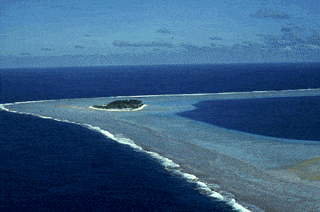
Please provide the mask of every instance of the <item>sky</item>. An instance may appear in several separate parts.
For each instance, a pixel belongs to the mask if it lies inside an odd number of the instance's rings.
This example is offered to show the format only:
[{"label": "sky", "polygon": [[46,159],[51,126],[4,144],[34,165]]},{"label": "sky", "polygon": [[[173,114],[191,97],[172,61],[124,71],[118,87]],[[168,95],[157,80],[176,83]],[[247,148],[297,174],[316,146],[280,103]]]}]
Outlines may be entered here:
[{"label": "sky", "polygon": [[195,1],[185,0],[127,0],[123,1],[85,0],[0,0],[0,66],[4,68],[27,67],[95,66],[124,65],[178,64],[227,63],[320,62],[320,5],[318,0],[199,0]]}]

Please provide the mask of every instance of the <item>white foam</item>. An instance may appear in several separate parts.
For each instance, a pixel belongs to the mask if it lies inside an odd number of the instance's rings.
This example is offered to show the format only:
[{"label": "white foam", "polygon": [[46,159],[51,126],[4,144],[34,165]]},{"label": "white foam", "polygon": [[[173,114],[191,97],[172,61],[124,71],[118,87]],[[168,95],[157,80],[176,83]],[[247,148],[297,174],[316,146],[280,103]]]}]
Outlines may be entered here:
[{"label": "white foam", "polygon": [[133,149],[144,152],[148,154],[152,157],[160,161],[163,166],[167,169],[172,171],[174,173],[178,174],[191,183],[196,183],[199,190],[205,191],[208,196],[225,202],[240,212],[248,212],[250,211],[239,204],[233,199],[229,200],[217,192],[211,190],[208,185],[203,182],[199,181],[199,178],[194,175],[184,172],[179,169],[180,165],[175,163],[171,160],[160,155],[158,153],[144,150],[143,148],[137,145],[130,139],[126,138],[121,134],[114,135],[109,132],[98,127],[93,126],[88,124],[79,123],[67,120],[57,119],[50,117],[31,113],[21,112],[16,111],[7,109],[2,105],[0,105],[0,108],[7,110],[10,112],[22,114],[31,115],[46,119],[51,119],[57,121],[76,124],[86,127],[91,130],[97,131],[101,133],[107,137],[120,143],[131,146]]},{"label": "white foam", "polygon": [[235,210],[237,210],[241,212],[250,212],[250,210],[249,210],[236,202],[233,198],[232,200],[227,203],[232,206]]},{"label": "white foam", "polygon": [[[47,119],[51,119],[57,121],[76,124],[86,127],[89,129],[100,132],[107,137],[118,142],[122,144],[128,145],[137,151],[141,151],[146,153],[160,162],[165,168],[173,173],[177,174],[191,183],[195,183],[200,191],[204,192],[208,196],[224,202],[225,202],[236,210],[240,212],[249,212],[250,210],[237,203],[235,199],[223,195],[219,193],[219,186],[210,186],[210,184],[200,181],[198,177],[196,176],[182,171],[179,164],[175,163],[170,159],[162,156],[155,152],[147,151],[143,149],[139,146],[135,144],[135,142],[127,138],[120,134],[114,135],[109,132],[98,127],[93,126],[88,124],[79,123],[67,120],[57,119],[50,117],[42,115],[15,111],[11,109],[6,108],[7,105],[21,104],[36,103],[52,101],[57,101],[55,100],[41,100],[37,101],[32,101],[20,102],[12,103],[0,104],[0,110],[4,110],[10,112],[29,115],[37,116],[41,118]],[[165,97],[194,96],[217,95],[240,94],[261,93],[290,92],[294,92],[313,91],[320,92],[320,87],[315,89],[308,89],[286,90],[259,91],[239,92],[208,93],[188,94],[175,94],[153,95],[122,96],[112,97],[106,97],[109,98],[139,97]],[[105,96],[100,98],[106,98]]]},{"label": "white foam", "polygon": [[197,182],[197,183],[200,187],[204,187],[210,190],[208,186],[204,183],[200,181]]},{"label": "white foam", "polygon": [[105,111],[109,111],[113,112],[111,111],[118,112],[124,112],[137,111],[141,110],[147,106],[146,104],[143,104],[141,107],[133,109],[128,108],[120,109],[106,109],[98,108],[91,106],[87,108],[91,109]]},{"label": "white foam", "polygon": [[320,88],[309,88],[311,89],[306,89],[280,90],[275,90],[257,91],[251,91],[233,92],[229,92],[211,93],[204,93],[186,94],[169,94],[151,95],[143,95],[125,96],[115,96],[112,98],[126,98],[130,97],[134,98],[153,97],[168,97],[191,96],[197,96],[216,95],[224,95],[237,94],[241,94],[260,93],[268,93],[268,92],[272,93],[277,92],[292,92],[311,91],[320,91]]},{"label": "white foam", "polygon": [[214,198],[221,199],[223,200],[224,198],[222,195],[217,192],[211,190],[211,192],[213,193],[209,194],[209,196]]},{"label": "white foam", "polygon": [[210,189],[208,185],[206,183],[199,181],[199,179],[197,176],[187,173],[184,172],[179,169],[180,165],[175,163],[171,160],[162,156],[155,152],[147,151],[143,149],[139,146],[135,144],[131,139],[125,138],[121,134],[114,136],[110,133],[108,131],[102,130],[100,128],[96,127],[95,129],[100,129],[98,130],[104,133],[103,134],[107,135],[107,137],[117,141],[120,143],[128,145],[137,150],[144,152],[148,154],[154,158],[160,161],[162,165],[164,165],[167,169],[172,171],[188,181],[188,182],[197,184],[199,190],[204,191],[208,196],[225,202],[236,210],[240,212],[250,212],[250,210],[246,209],[246,208],[239,204],[233,199],[230,200],[217,192]]},{"label": "white foam", "polygon": [[10,104],[2,104],[2,108],[1,106],[0,109],[8,112],[15,112],[17,111],[12,111],[12,110],[4,107],[7,105],[12,105]]},{"label": "white foam", "polygon": [[[42,100],[38,101],[32,101],[12,103],[2,104],[0,105],[0,109],[15,113],[31,115],[46,119],[50,119],[63,122],[77,124],[88,128],[89,129],[100,132],[107,137],[120,143],[126,145],[128,145],[134,149],[145,153],[149,155],[159,161],[165,168],[173,173],[177,174],[191,183],[195,183],[197,186],[199,191],[204,193],[208,196],[224,202],[231,206],[234,209],[240,212],[249,212],[250,210],[241,205],[233,198],[228,197],[221,194],[213,190],[215,188],[210,188],[210,186],[204,182],[200,181],[198,177],[196,176],[182,171],[179,164],[175,163],[170,159],[162,156],[155,152],[147,151],[142,148],[129,138],[125,138],[122,134],[118,134],[114,135],[111,133],[98,127],[93,126],[88,124],[79,123],[67,120],[56,119],[51,117],[35,114],[30,113],[20,112],[5,108],[6,105],[20,104],[27,103],[33,103],[49,101],[56,101],[54,100]],[[296,90],[292,90],[270,91],[261,91],[239,92],[211,93],[193,94],[176,94],[156,95],[152,95],[130,96],[131,97],[154,97],[177,96],[185,96],[208,95],[218,94],[221,95],[231,94],[252,93],[280,92],[293,91],[320,91],[320,89],[300,89]],[[217,190],[220,190],[216,185]],[[115,98],[121,98],[120,96]]]},{"label": "white foam", "polygon": [[237,203],[234,199],[230,200],[229,200],[222,195],[217,192],[210,189],[208,185],[203,182],[199,181],[199,178],[194,175],[187,173],[184,172],[179,169],[180,165],[175,163],[170,159],[162,156],[155,152],[149,151],[144,150],[143,148],[137,145],[130,139],[126,138],[121,134],[114,135],[109,132],[98,127],[95,127],[88,124],[82,124],[82,126],[85,126],[90,129],[93,130],[100,132],[105,135],[105,136],[118,142],[122,144],[128,145],[132,147],[134,149],[146,153],[152,157],[158,160],[166,169],[171,171],[179,175],[191,183],[196,183],[198,187],[199,190],[205,191],[206,195],[213,198],[226,202],[228,204],[236,210],[240,212],[250,212],[249,210]]},{"label": "white foam", "polygon": [[[253,93],[265,93],[270,92],[272,91],[253,91]],[[272,92],[274,92],[273,90]]]},{"label": "white foam", "polygon": [[[216,95],[220,95],[237,94],[241,94],[260,93],[268,93],[268,92],[272,93],[279,92],[279,93],[284,92],[292,92],[315,91],[320,92],[320,88],[308,88],[310,89],[306,89],[280,90],[276,90],[256,91],[252,91],[234,92],[230,92],[210,93],[205,93],[185,94],[170,94],[150,95],[143,95],[123,96],[117,96],[101,97],[91,98],[89,99],[109,98],[139,98],[158,97],[174,97],[193,96],[199,96]],[[48,102],[52,101],[67,100],[65,99],[57,99],[53,100],[41,100],[31,101],[19,102],[2,104],[5,106],[5,105],[22,104],[35,103]],[[73,98],[73,100],[76,99],[88,99],[86,98]],[[0,109],[4,109],[2,108],[0,108]]]},{"label": "white foam", "polygon": [[197,177],[194,175],[187,173],[179,171],[181,172],[179,173],[181,176],[189,181],[195,181],[199,180],[198,177]]},{"label": "white foam", "polygon": [[175,163],[171,160],[160,155],[158,153],[144,150],[146,153],[150,155],[154,158],[160,161],[161,161],[162,165],[163,165],[168,169],[175,169],[180,168],[180,165]]},{"label": "white foam", "polygon": [[35,103],[48,102],[53,101],[57,101],[55,100],[35,100],[37,101],[32,101],[18,102],[13,103],[16,104],[24,104]]},{"label": "white foam", "polygon": [[51,117],[41,115],[37,115],[40,117],[44,119],[50,119],[57,120],[55,119],[54,119]]}]

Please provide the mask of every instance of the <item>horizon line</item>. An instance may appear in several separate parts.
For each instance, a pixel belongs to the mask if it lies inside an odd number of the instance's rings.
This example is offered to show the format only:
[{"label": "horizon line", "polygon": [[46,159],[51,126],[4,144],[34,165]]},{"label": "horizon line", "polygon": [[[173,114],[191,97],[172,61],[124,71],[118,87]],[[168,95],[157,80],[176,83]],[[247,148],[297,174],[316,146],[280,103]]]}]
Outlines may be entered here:
[{"label": "horizon line", "polygon": [[21,67],[7,68],[9,67],[0,68],[0,72],[1,70],[18,69],[45,69],[66,68],[95,68],[102,67],[100,68],[121,67],[137,67],[142,66],[140,67],[157,66],[203,66],[208,65],[212,66],[219,65],[259,65],[275,64],[279,65],[284,64],[316,64],[320,63],[320,61],[318,62],[302,62],[298,61],[300,62],[256,62],[258,63],[251,62],[247,62],[241,63],[237,62],[223,63],[172,63],[166,64],[162,63],[156,64],[117,64],[119,65],[114,64],[110,65],[103,65],[73,66],[49,66],[29,67],[31,66],[25,67]]}]

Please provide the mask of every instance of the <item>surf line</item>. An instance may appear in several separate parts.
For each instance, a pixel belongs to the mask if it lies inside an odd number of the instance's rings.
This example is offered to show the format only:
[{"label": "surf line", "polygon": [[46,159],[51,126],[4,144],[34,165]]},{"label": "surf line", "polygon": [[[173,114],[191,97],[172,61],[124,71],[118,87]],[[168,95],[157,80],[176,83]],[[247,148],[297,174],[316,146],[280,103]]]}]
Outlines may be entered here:
[{"label": "surf line", "polygon": [[[0,104],[0,110],[4,110],[9,112],[26,115],[30,115],[41,118],[46,119],[50,119],[56,121],[74,124],[76,124],[86,128],[90,130],[98,132],[102,134],[106,137],[124,145],[128,145],[135,150],[145,153],[149,155],[153,158],[159,161],[161,165],[165,166],[165,169],[181,177],[187,181],[187,182],[196,184],[198,190],[206,193],[206,195],[210,197],[226,203],[227,204],[237,211],[242,212],[252,212],[246,208],[235,201],[235,199],[228,198],[213,190],[209,188],[207,184],[199,180],[199,178],[194,175],[184,172],[180,169],[180,165],[174,162],[170,159],[162,156],[155,152],[145,150],[140,146],[130,139],[126,138],[121,134],[114,135],[107,131],[95,126],[90,125],[90,124],[75,122],[67,120],[58,119],[51,117],[38,114],[17,111],[5,108],[5,105],[13,105],[16,103],[8,103],[6,104]],[[33,103],[38,101],[32,101]],[[22,102],[17,103],[21,104]]]},{"label": "surf line", "polygon": [[[318,96],[319,94],[320,96],[320,88],[311,88],[307,89],[297,89],[279,90],[275,90],[255,91],[249,91],[229,92],[225,92],[211,93],[207,93],[181,94],[169,94],[149,95],[143,95],[123,96],[111,96],[107,98],[123,98],[133,97],[137,98],[142,97],[140,98],[147,97],[170,97],[197,96],[217,95],[221,95],[238,94],[248,94],[253,93],[251,94],[258,93],[276,93],[293,92],[319,92]],[[97,97],[100,98],[105,98],[107,97]]]},{"label": "surf line", "polygon": [[195,96],[201,96],[218,95],[239,94],[248,94],[253,93],[251,94],[258,93],[278,93],[280,94],[286,92],[317,92],[317,93],[313,95],[320,95],[320,88],[311,88],[307,89],[303,89],[281,90],[276,90],[256,91],[249,91],[229,92],[208,93],[203,93],[183,94],[169,94],[149,95],[142,95],[122,96],[109,96],[103,97],[83,98],[70,98],[62,99],[44,100],[40,100],[30,101],[20,102],[8,103],[0,104],[0,110],[9,110],[4,106],[9,105],[20,104],[37,103],[55,101],[71,99],[91,99],[112,98],[137,98],[142,97],[140,98],[157,97],[174,97]]}]

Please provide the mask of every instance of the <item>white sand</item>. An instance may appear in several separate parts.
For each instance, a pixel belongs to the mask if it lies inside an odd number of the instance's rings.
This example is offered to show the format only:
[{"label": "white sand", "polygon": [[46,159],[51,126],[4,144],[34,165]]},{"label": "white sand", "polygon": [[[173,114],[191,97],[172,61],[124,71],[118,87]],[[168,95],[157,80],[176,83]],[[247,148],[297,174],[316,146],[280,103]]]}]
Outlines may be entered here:
[{"label": "white sand", "polygon": [[[258,211],[252,204],[266,211],[320,211],[320,182],[316,180],[307,180],[288,167],[293,167],[300,162],[315,158],[320,157],[320,142],[304,141],[296,141],[285,139],[272,138],[229,130],[176,115],[176,113],[194,109],[192,104],[205,100],[275,97],[303,96],[320,95],[320,89],[307,90],[233,93],[195,95],[141,96],[141,100],[149,106],[133,113],[128,111],[117,112],[86,109],[91,105],[100,104],[117,99],[117,97],[84,99],[72,99],[13,105],[4,105],[8,109],[36,115],[47,116],[57,119],[67,120],[78,123],[89,124],[100,128],[109,132],[115,136],[128,138],[146,150],[156,152],[178,164],[183,171],[196,176],[214,190],[236,200],[243,205],[247,205],[253,211]],[[318,166],[304,173],[317,174]],[[60,105],[67,105],[71,107],[56,107]]]},{"label": "white sand", "polygon": [[92,106],[88,107],[90,109],[99,110],[106,111],[121,112],[136,111],[142,110],[142,109],[146,107],[147,105],[144,104],[138,108],[134,109],[127,108],[121,109],[108,109],[96,108]]}]

